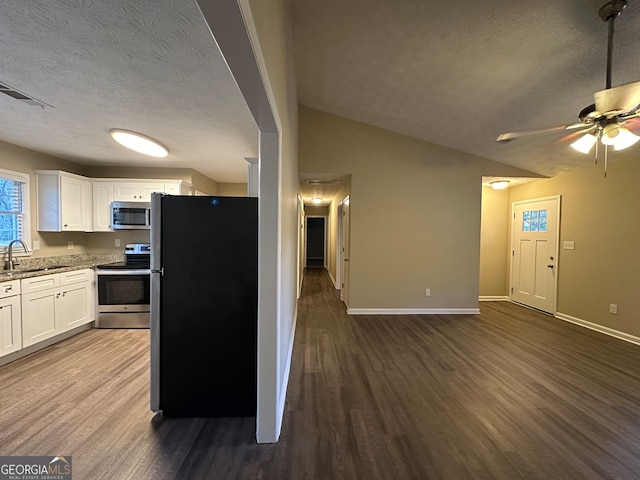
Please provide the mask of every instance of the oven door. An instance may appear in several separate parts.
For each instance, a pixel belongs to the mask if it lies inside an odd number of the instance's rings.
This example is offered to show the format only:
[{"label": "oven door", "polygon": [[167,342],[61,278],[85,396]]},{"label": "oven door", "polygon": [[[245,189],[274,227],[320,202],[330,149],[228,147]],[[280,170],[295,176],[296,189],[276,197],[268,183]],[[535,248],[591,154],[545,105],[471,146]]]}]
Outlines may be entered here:
[{"label": "oven door", "polygon": [[97,270],[97,328],[149,328],[150,310],[150,270]]}]

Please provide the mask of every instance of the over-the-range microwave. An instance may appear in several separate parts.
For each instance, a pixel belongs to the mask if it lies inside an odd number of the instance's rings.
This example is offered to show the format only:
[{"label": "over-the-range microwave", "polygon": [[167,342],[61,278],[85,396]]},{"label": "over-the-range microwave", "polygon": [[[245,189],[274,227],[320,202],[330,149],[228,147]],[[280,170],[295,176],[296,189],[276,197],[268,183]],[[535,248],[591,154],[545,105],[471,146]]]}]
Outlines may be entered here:
[{"label": "over-the-range microwave", "polygon": [[116,201],[111,203],[111,228],[115,230],[132,229],[150,229],[150,212],[151,206],[150,202],[128,202]]}]

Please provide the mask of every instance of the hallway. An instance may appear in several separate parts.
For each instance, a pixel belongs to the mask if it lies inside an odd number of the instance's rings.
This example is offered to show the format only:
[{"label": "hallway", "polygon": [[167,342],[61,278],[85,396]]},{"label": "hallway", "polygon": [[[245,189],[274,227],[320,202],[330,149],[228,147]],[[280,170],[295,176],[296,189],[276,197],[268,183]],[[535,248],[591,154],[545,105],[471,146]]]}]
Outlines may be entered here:
[{"label": "hallway", "polygon": [[617,340],[508,303],[482,303],[480,316],[348,316],[324,269],[310,269],[305,272],[281,441],[274,445],[255,445],[255,419],[165,419],[153,416],[148,407],[148,330],[92,330],[0,368],[0,455],[72,455],[75,480],[228,479],[465,479],[636,478],[640,467],[640,347]]}]

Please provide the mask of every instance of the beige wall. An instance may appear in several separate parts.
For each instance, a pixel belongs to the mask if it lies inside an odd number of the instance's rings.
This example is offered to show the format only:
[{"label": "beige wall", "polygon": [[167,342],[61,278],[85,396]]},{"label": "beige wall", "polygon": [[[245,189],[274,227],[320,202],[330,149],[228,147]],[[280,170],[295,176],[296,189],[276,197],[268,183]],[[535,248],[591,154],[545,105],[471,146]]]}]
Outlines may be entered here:
[{"label": "beige wall", "polygon": [[[342,186],[339,192],[334,197],[330,205],[329,222],[329,237],[328,260],[328,270],[334,284],[337,280],[338,242],[338,223],[341,219],[338,215],[338,206],[350,193],[350,178],[348,178]],[[339,289],[340,289],[340,285],[334,285]]]},{"label": "beige wall", "polygon": [[305,205],[304,209],[305,211],[305,215],[308,216],[328,216],[329,214],[329,206],[323,206]]},{"label": "beige wall", "polygon": [[243,183],[218,183],[218,190],[217,195],[224,196],[247,197],[247,184]]},{"label": "beige wall", "polygon": [[[481,184],[481,176],[525,176],[530,173],[477,157],[301,106],[300,111],[300,171],[351,174],[350,213],[351,217],[349,307],[401,309],[414,308],[477,308],[479,291]],[[425,288],[431,288],[431,297],[425,297]]]},{"label": "beige wall", "polygon": [[508,297],[509,279],[508,271],[509,265],[509,227],[510,195],[509,190],[495,190],[490,187],[483,187],[482,192],[480,261],[480,272],[479,293],[480,297]]},{"label": "beige wall", "polygon": [[[640,251],[637,247],[640,236],[640,224],[636,215],[640,200],[640,189],[637,184],[640,177],[640,164],[637,160],[615,161],[615,153],[609,153],[614,160],[609,166],[608,175],[604,179],[602,166],[591,166],[592,159],[585,157],[585,168],[577,172],[565,173],[551,179],[538,181],[511,189],[510,202],[561,194],[561,217],[560,242],[567,240],[575,241],[575,250],[560,250],[558,262],[558,279],[557,312],[640,337]],[[612,303],[618,305],[618,315],[609,314],[609,307]]]}]

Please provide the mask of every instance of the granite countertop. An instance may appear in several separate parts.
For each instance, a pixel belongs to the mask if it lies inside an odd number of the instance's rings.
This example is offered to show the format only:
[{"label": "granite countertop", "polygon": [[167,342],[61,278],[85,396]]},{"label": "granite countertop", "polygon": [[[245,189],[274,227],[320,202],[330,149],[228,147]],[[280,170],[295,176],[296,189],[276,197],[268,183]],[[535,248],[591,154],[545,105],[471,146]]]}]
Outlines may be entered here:
[{"label": "granite countertop", "polygon": [[46,275],[51,274],[60,273],[94,267],[101,264],[124,261],[124,254],[103,253],[91,254],[69,255],[53,257],[41,257],[37,258],[19,257],[18,260],[20,264],[15,270],[0,270],[0,282]]}]

